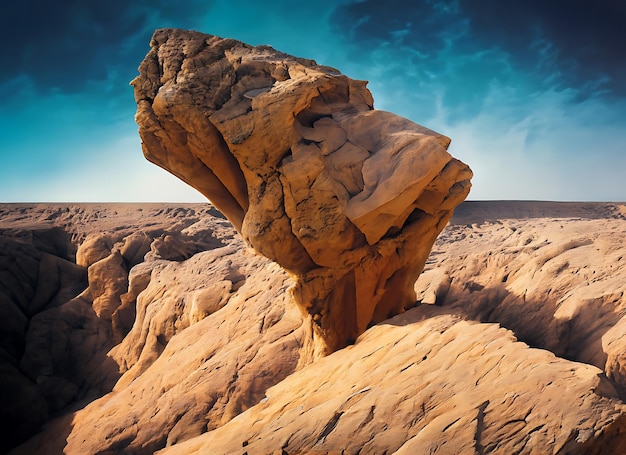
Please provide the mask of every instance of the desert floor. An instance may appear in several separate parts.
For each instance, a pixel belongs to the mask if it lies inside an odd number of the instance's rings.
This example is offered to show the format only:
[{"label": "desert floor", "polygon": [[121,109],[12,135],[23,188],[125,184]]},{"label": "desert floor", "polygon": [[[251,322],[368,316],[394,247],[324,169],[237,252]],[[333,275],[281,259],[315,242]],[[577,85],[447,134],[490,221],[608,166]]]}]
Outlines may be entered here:
[{"label": "desert floor", "polygon": [[2,415],[3,429],[0,451],[19,445],[13,453],[247,453],[618,453],[626,447],[626,203],[511,201],[469,201],[461,204],[436,242],[424,271],[415,284],[417,300],[406,312],[367,330],[354,344],[321,359],[307,318],[290,300],[291,277],[278,266],[249,249],[226,220],[208,204],[0,204],[0,274]]}]

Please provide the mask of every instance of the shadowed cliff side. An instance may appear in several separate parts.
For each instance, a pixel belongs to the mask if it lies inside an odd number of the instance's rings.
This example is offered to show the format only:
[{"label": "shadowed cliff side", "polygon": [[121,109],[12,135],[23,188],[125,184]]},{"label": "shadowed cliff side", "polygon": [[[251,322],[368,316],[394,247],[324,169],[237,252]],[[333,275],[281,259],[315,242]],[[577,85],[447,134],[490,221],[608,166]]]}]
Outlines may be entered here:
[{"label": "shadowed cliff side", "polygon": [[469,194],[471,169],[446,152],[450,139],[393,114],[373,109],[373,99],[364,82],[352,80],[334,69],[276,51],[268,46],[253,47],[237,41],[184,30],[165,29],[154,32],[150,51],[140,66],[140,74],[132,83],[138,108],[136,116],[145,156],[199,190],[221,210],[254,249],[280,264],[294,276],[296,284],[292,292],[296,302],[314,318],[317,334],[330,352],[355,340],[367,327],[402,311],[416,297],[412,286],[423,267],[436,237],[445,226],[455,206]]},{"label": "shadowed cliff side", "polygon": [[[163,261],[183,261],[201,250],[223,245],[234,233],[228,221],[210,216],[219,213],[205,203],[183,208],[151,204],[134,205],[126,204],[0,204],[0,314],[2,322],[0,347],[0,454],[41,430],[47,419],[67,413],[111,391],[124,369],[119,366],[129,358],[125,352],[117,360],[106,354],[128,335],[137,350],[144,347],[131,330],[135,321],[136,298],[145,284],[147,265]],[[69,431],[67,425],[62,425],[56,436],[63,442]],[[63,443],[57,451],[52,445],[46,453],[60,453]],[[195,319],[204,313],[198,308]],[[131,272],[137,264],[143,265]]]},{"label": "shadowed cliff side", "polygon": [[513,331],[516,337],[532,346],[547,349],[561,357],[593,365],[603,370],[624,399],[626,395],[626,283],[624,279],[626,251],[624,204],[608,203],[501,202],[464,203],[455,214],[450,224],[436,242],[424,272],[416,283],[418,301],[443,306],[466,317],[484,322],[497,322]]}]

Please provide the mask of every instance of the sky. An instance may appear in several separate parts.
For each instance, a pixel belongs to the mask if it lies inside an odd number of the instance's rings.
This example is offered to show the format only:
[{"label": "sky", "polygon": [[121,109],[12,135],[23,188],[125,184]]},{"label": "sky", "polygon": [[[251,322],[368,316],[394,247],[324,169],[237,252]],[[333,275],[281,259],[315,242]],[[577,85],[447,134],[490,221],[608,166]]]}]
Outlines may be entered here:
[{"label": "sky", "polygon": [[138,74],[136,69],[148,50],[153,30],[164,27],[186,28],[243,41],[253,45],[268,44],[279,50],[336,68],[353,79],[367,80],[377,109],[388,110],[453,138],[450,152],[474,169],[473,187],[468,200],[499,200],[626,201],[626,3],[622,0],[412,0],[317,0],[313,2],[238,0],[123,0],[61,1],[26,0],[7,2],[0,17],[0,100],[0,202],[202,202],[204,196],[143,158],[134,115],[136,107],[129,82]]}]

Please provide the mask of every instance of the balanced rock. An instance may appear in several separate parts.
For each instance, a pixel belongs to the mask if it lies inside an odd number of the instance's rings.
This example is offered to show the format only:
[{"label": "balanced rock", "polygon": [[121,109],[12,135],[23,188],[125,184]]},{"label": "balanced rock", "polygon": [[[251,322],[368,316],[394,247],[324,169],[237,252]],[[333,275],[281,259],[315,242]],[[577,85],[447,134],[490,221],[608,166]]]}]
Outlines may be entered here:
[{"label": "balanced rock", "polygon": [[238,41],[189,31],[166,29],[155,31],[149,52],[139,68],[140,74],[132,83],[138,108],[136,116],[146,158],[182,179],[205,195],[233,224],[254,249],[283,266],[296,279],[292,292],[296,301],[317,323],[316,333],[332,351],[351,342],[369,326],[400,312],[415,302],[414,282],[422,270],[435,239],[451,217],[454,207],[466,198],[470,188],[471,169],[446,152],[450,139],[405,119],[373,108],[373,99],[364,82],[350,79],[334,69],[276,51],[268,46],[253,47]]}]

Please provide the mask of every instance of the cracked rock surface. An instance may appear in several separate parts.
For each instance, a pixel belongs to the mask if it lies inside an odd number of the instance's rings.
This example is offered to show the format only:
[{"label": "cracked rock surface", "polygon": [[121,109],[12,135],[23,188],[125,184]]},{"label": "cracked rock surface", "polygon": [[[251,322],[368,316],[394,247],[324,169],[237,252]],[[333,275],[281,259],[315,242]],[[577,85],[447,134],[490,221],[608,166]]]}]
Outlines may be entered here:
[{"label": "cracked rock surface", "polygon": [[[479,454],[492,453],[594,453],[601,431],[619,433],[626,423],[625,406],[615,401],[615,391],[597,368],[560,359],[547,351],[532,349],[516,340],[512,333],[494,324],[487,325],[463,320],[438,307],[423,305],[369,329],[355,344],[318,361],[269,389],[261,403],[215,431],[159,452],[164,455],[206,453],[286,453],[290,454],[311,453]],[[617,453],[626,443],[614,437],[599,453]]]},{"label": "cracked rock surface", "polygon": [[172,173],[203,193],[227,217],[252,247],[290,272],[297,282],[292,293],[299,306],[311,315],[316,323],[316,334],[326,343],[328,353],[355,340],[367,327],[399,313],[415,302],[413,284],[421,271],[435,239],[449,219],[455,206],[465,199],[470,189],[471,170],[448,153],[449,138],[393,114],[373,109],[372,97],[364,81],[353,80],[336,70],[262,46],[253,47],[235,40],[183,30],[161,29],[152,36],[151,49],[139,68],[140,74],[133,82],[137,107],[136,118],[146,158]]}]

